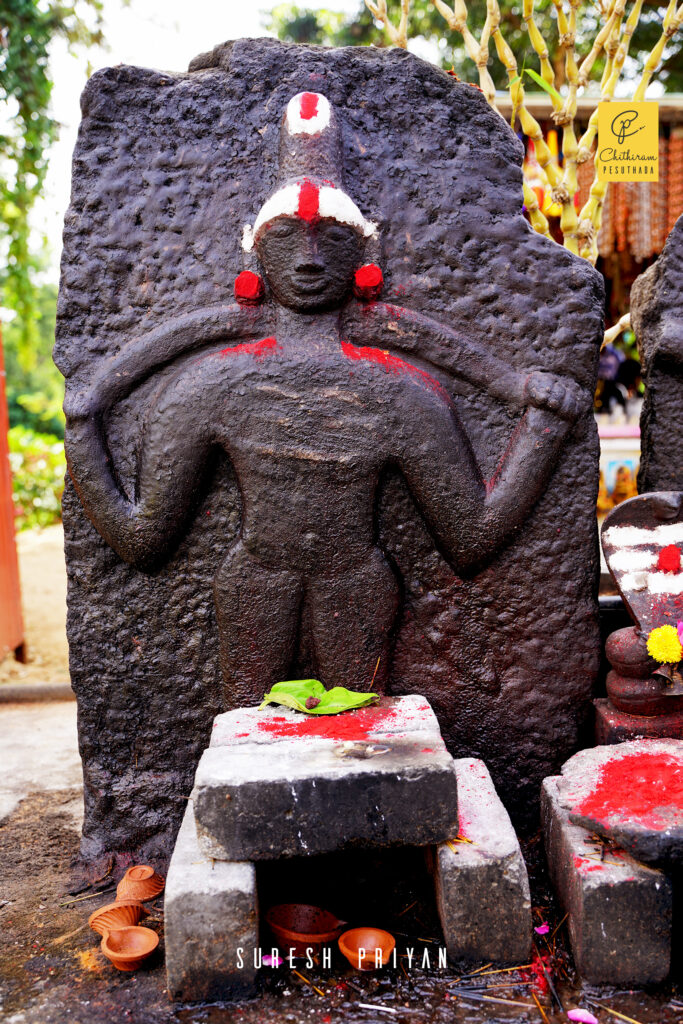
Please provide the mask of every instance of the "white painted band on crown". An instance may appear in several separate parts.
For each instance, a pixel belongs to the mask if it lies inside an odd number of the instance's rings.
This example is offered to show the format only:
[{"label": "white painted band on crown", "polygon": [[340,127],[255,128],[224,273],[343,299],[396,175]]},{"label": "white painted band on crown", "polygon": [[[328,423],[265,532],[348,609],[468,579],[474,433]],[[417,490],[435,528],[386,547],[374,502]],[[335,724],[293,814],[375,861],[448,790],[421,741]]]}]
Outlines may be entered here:
[{"label": "white painted band on crown", "polygon": [[663,546],[683,543],[683,522],[660,525],[651,529],[631,526],[615,526],[607,529],[603,535],[603,542],[616,547],[623,547],[654,544]]},{"label": "white painted band on crown", "polygon": [[[360,210],[346,193],[330,186],[320,186],[318,194],[318,217],[325,219],[331,219],[355,228],[367,238],[377,236],[377,225],[365,219]],[[296,216],[299,203],[299,192],[302,183],[297,182],[283,187],[266,201],[259,212],[253,227],[245,224],[242,241],[243,249],[248,252],[252,250],[255,242],[264,227],[270,222],[280,216]]]},{"label": "white painted band on crown", "polygon": [[657,552],[640,548],[621,548],[610,554],[609,561],[609,567],[614,572],[635,572],[641,570],[651,569],[656,566],[658,557]]},{"label": "white painted band on crown", "polygon": [[318,134],[326,129],[330,125],[331,112],[329,102],[325,96],[319,93],[313,93],[317,100],[317,111],[313,117],[307,118],[301,117],[301,104],[305,93],[299,93],[289,101],[286,113],[286,126],[290,135],[305,134]]}]

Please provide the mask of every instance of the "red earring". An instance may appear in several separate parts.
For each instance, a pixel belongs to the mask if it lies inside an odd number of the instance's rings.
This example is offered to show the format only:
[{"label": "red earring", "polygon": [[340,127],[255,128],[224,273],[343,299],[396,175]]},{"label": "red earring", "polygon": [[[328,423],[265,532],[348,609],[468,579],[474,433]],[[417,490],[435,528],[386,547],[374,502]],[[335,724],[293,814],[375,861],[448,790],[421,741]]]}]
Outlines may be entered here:
[{"label": "red earring", "polygon": [[377,264],[372,263],[364,265],[355,271],[353,288],[355,296],[363,301],[371,301],[377,299],[383,287],[383,274],[381,269]]},{"label": "red earring", "polygon": [[234,285],[234,292],[235,298],[240,305],[256,305],[262,302],[265,296],[265,287],[263,279],[260,275],[251,271],[243,271],[236,277]]}]

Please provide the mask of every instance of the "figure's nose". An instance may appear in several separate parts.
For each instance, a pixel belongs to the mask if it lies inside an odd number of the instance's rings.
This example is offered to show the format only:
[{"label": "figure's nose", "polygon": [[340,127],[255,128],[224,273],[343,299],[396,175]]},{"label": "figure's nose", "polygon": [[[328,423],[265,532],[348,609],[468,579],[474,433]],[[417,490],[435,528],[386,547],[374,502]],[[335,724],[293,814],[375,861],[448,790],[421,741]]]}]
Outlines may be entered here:
[{"label": "figure's nose", "polygon": [[306,242],[297,253],[295,259],[294,266],[295,272],[312,273],[319,273],[325,270],[325,264],[316,244],[315,239],[309,236]]}]

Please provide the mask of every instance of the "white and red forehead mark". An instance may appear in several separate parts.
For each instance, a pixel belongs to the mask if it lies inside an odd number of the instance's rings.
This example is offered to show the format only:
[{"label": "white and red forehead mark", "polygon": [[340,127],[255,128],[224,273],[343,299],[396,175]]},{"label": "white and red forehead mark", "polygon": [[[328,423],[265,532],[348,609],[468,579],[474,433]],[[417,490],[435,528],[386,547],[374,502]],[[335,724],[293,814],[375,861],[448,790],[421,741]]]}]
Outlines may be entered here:
[{"label": "white and red forehead mark", "polygon": [[285,122],[290,135],[304,134],[313,135],[321,133],[329,126],[331,118],[331,111],[329,102],[325,96],[319,93],[303,92],[292,97],[287,107]]},{"label": "white and red forehead mark", "polygon": [[608,528],[603,535],[603,542],[607,549],[606,555],[610,568],[617,578],[620,588],[627,593],[647,592],[654,595],[683,596],[683,572],[680,568],[680,560],[661,559],[664,548],[671,557],[671,548],[683,549],[683,523],[672,523],[650,528],[631,526],[616,526]]},{"label": "white and red forehead mark", "polygon": [[331,183],[318,184],[307,178],[285,186],[279,190],[264,203],[252,228],[246,225],[243,235],[243,248],[247,251],[251,251],[255,241],[267,224],[279,217],[298,217],[310,224],[322,219],[329,219],[354,228],[366,237],[376,236],[377,225],[366,219],[356,205],[346,193]]}]

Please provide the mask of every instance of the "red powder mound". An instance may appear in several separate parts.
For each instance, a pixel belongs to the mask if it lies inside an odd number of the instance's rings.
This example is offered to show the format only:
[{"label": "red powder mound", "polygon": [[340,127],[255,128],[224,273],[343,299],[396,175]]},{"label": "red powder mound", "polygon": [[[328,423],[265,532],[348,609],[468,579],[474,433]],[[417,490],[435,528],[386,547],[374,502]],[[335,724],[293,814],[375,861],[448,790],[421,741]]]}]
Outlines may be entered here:
[{"label": "red powder mound", "polygon": [[319,191],[318,186],[308,181],[304,181],[299,188],[299,196],[297,212],[299,217],[308,222],[314,221],[318,217],[319,201]]},{"label": "red powder mound", "polygon": [[665,547],[660,551],[657,567],[660,571],[666,572],[677,573],[681,571],[681,550],[677,546],[672,544]]},{"label": "red powder mound", "polygon": [[598,783],[593,791],[578,805],[572,809],[574,813],[606,823],[616,817],[654,829],[665,828],[671,821],[662,811],[673,808],[683,811],[683,763],[668,754],[643,752],[629,755],[609,761],[602,767]]},{"label": "red powder mound", "polygon": [[234,293],[237,301],[244,304],[254,304],[258,302],[263,298],[265,291],[263,280],[259,274],[249,271],[243,271],[236,277],[234,285]]},{"label": "red powder mound", "polygon": [[375,264],[368,264],[359,268],[355,273],[355,281],[358,286],[362,288],[374,288],[382,285],[383,281],[383,276],[381,268]]},{"label": "red powder mound", "polygon": [[275,337],[269,337],[256,342],[245,343],[232,347],[228,347],[221,350],[220,355],[226,357],[242,354],[246,354],[254,356],[257,360],[262,358],[270,352],[274,351],[277,347],[277,342]]},{"label": "red powder mound", "polygon": [[302,119],[309,120],[315,117],[318,111],[318,96],[314,93],[307,92],[302,94],[300,102],[300,115]]},{"label": "red powder mound", "polygon": [[370,733],[391,722],[396,718],[396,710],[389,708],[365,708],[335,716],[307,717],[294,721],[279,717],[261,721],[257,724],[260,732],[267,732],[279,737],[316,737],[336,740],[359,741],[367,739]]}]

